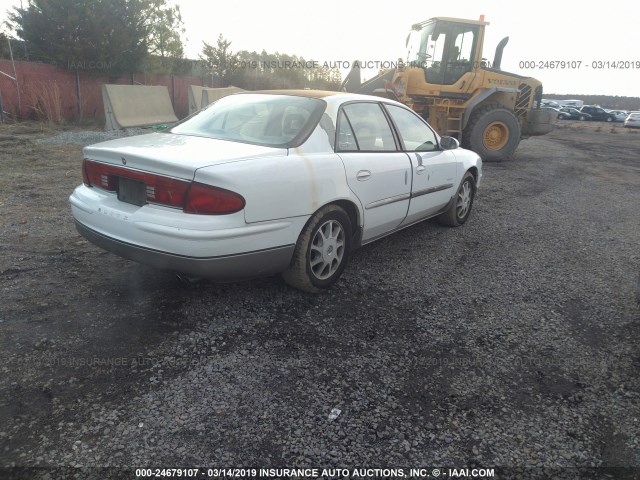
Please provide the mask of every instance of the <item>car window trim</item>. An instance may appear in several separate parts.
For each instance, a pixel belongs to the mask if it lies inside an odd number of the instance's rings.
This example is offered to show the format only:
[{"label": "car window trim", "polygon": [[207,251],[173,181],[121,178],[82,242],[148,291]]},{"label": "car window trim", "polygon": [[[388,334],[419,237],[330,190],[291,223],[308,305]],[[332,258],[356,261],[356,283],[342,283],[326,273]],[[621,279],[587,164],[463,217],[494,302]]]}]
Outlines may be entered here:
[{"label": "car window trim", "polygon": [[[355,151],[359,152],[361,151],[358,140],[356,136],[354,131],[353,126],[346,112],[340,108],[338,113],[336,133],[336,151],[345,152],[350,152]],[[356,145],[356,150],[342,150],[339,146],[338,137],[340,130],[340,125],[344,117],[348,125]]]},{"label": "car window trim", "polygon": [[[400,149],[399,139],[396,132],[393,124],[386,111],[383,107],[383,102],[372,100],[351,100],[341,104],[337,114],[336,137],[335,147],[334,149],[335,153],[394,153],[403,152]],[[358,140],[350,120],[347,114],[344,110],[344,107],[353,104],[377,104],[386,120],[392,135],[395,146],[395,150],[360,150]],[[338,136],[340,131],[341,111],[348,122],[359,150],[343,150],[339,148]]]}]

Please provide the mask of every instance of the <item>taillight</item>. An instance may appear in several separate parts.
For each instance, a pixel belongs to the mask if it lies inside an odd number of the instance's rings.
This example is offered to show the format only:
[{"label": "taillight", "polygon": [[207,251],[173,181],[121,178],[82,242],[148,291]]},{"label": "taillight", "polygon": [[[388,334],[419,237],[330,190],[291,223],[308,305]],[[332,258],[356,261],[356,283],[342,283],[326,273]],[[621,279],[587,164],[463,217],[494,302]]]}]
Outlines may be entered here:
[{"label": "taillight", "polygon": [[146,187],[146,197],[148,202],[161,204],[179,208],[183,208],[185,196],[189,186],[188,182],[150,174],[145,174],[140,180],[144,182]]},{"label": "taillight", "polygon": [[119,186],[118,179],[123,178],[136,180],[144,184],[144,192],[147,202],[183,209],[184,213],[203,214],[228,214],[237,212],[243,209],[245,205],[245,201],[243,197],[231,191],[207,185],[124,168],[118,166],[100,163],[85,159],[82,166],[83,182],[88,186],[95,186],[108,191],[117,192]]},{"label": "taillight", "polygon": [[185,213],[204,214],[229,214],[237,212],[243,209],[245,205],[245,201],[243,197],[236,193],[220,188],[194,182],[189,189],[184,206]]},{"label": "taillight", "polygon": [[86,158],[83,162],[82,167],[82,171],[83,183],[88,186],[92,186],[88,175],[87,168],[87,162]]},{"label": "taillight", "polygon": [[96,186],[109,191],[117,191],[117,177],[113,169],[114,167],[89,161],[85,159],[83,162],[83,182],[89,186]]}]

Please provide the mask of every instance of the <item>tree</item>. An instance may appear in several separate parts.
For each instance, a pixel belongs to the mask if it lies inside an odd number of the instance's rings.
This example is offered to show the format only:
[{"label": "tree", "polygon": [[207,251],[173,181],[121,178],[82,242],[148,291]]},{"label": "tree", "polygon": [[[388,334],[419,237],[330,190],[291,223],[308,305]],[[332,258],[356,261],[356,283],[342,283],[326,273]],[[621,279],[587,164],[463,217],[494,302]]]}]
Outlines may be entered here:
[{"label": "tree", "polygon": [[239,54],[233,53],[230,49],[231,42],[224,39],[220,33],[215,47],[205,42],[200,58],[204,62],[206,66],[213,75],[217,76],[223,85],[221,86],[228,86],[230,78],[239,65]]},{"label": "tree", "polygon": [[148,52],[150,56],[148,62],[152,70],[165,72],[170,71],[174,71],[178,60],[183,58],[184,52],[181,36],[185,31],[179,7],[166,5],[166,0],[147,0],[147,5],[146,9],[147,15],[148,39]]},{"label": "tree", "polygon": [[10,56],[9,43],[10,39],[5,33],[0,31],[0,58],[10,58],[11,54]]},{"label": "tree", "polygon": [[71,70],[94,70],[107,71],[113,74],[137,71],[150,50],[161,57],[182,57],[180,35],[182,22],[178,8],[166,7],[166,0],[28,0],[26,7],[15,7],[9,14],[8,26],[15,31],[16,35],[26,42],[32,60],[55,63]]}]

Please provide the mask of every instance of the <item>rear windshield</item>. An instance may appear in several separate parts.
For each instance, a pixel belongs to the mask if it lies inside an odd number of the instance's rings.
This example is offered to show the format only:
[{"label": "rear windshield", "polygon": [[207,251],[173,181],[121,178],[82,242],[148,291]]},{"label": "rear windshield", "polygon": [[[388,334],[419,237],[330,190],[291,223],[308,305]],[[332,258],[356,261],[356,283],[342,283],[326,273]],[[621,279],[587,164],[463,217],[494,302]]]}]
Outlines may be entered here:
[{"label": "rear windshield", "polygon": [[300,145],[309,136],[324,112],[326,105],[324,101],[316,98],[282,95],[258,94],[235,94],[221,99],[210,106],[171,129],[171,133],[201,136],[266,146],[292,148]]}]

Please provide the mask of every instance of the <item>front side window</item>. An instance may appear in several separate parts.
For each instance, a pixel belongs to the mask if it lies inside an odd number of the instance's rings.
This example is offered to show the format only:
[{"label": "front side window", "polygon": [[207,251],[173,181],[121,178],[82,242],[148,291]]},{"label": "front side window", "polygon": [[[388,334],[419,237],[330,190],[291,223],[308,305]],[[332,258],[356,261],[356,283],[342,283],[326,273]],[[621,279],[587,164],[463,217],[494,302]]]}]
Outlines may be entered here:
[{"label": "front side window", "polygon": [[324,101],[316,98],[282,95],[256,94],[237,94],[220,99],[209,107],[179,124],[170,130],[171,133],[201,136],[267,146],[291,148],[301,145],[317,124],[325,109],[326,105]]},{"label": "front side window", "polygon": [[388,111],[397,128],[406,152],[420,152],[437,150],[437,141],[435,133],[419,118],[413,113],[404,108],[392,105],[385,105]]},{"label": "front side window", "polygon": [[371,102],[365,103],[353,103],[344,106],[339,114],[338,127],[338,147],[343,151],[396,151],[397,147],[389,124],[379,104]]},{"label": "front side window", "polygon": [[445,22],[440,21],[425,25],[419,32],[412,32],[408,42],[409,48],[409,62],[416,62],[420,66],[424,68],[427,82],[435,84],[453,84],[466,73],[472,71],[476,44],[478,35],[478,25]]},{"label": "front side window", "polygon": [[408,63],[413,63],[423,67],[432,66],[434,59],[434,54],[438,59],[441,59],[445,36],[440,37],[441,31],[435,31],[436,23],[430,23],[421,28],[417,25],[416,29],[412,30],[408,39],[407,44],[409,50],[408,55]]}]

